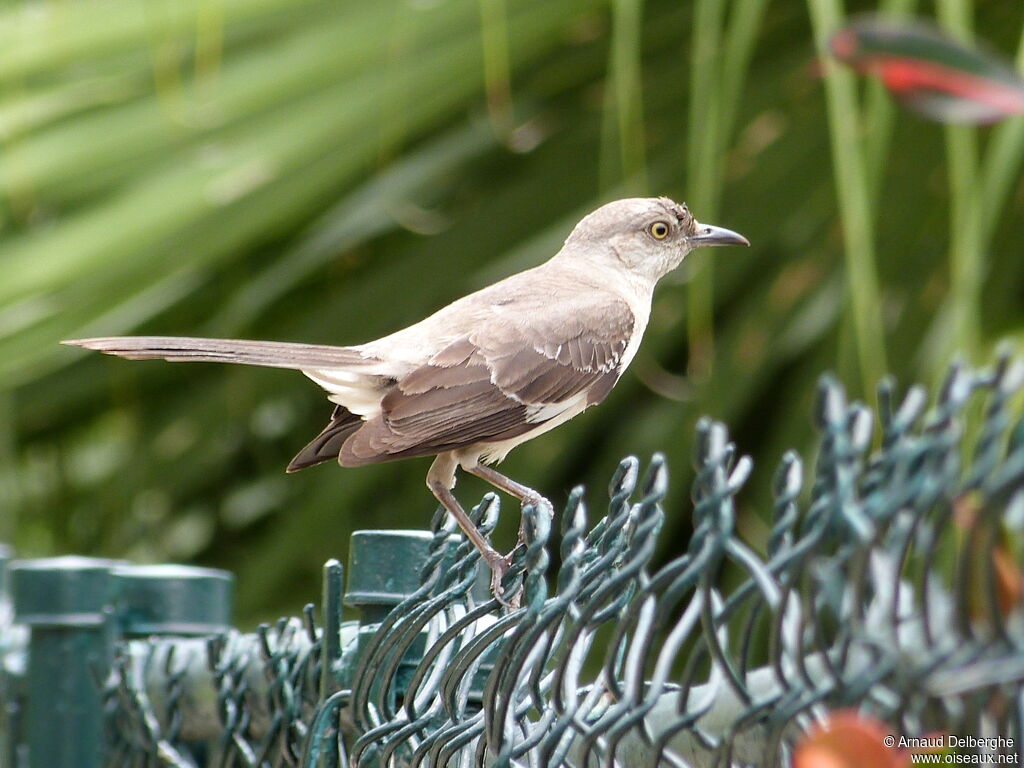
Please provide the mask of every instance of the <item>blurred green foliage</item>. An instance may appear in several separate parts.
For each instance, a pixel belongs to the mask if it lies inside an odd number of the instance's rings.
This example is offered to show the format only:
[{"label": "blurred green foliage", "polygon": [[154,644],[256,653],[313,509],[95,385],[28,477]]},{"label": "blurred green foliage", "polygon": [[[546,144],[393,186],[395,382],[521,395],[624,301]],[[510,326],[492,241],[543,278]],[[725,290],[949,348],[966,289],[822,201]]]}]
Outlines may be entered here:
[{"label": "blurred green foliage", "polygon": [[[658,292],[644,348],[605,405],[513,453],[505,470],[560,503],[574,483],[585,482],[598,509],[606,482],[620,456],[664,450],[674,474],[666,545],[681,550],[689,531],[686,493],[693,424],[702,413],[725,420],[760,468],[741,518],[749,539],[760,541],[772,467],[786,448],[808,445],[814,379],[833,368],[856,395],[886,368],[902,380],[932,380],[954,350],[980,360],[999,338],[1024,339],[1024,184],[1020,183],[1024,120],[989,129],[941,128],[895,112],[884,92],[816,56],[845,13],[838,0],[796,3],[641,0],[384,0],[370,4],[309,0],[25,0],[0,7],[0,537],[28,556],[60,552],[215,564],[238,572],[242,620],[294,612],[315,594],[322,560],[344,555],[352,529],[426,526],[434,506],[423,484],[427,459],[344,471],[328,464],[288,477],[282,469],[331,412],[319,389],[298,374],[277,370],[125,362],[58,346],[60,338],[129,333],[230,336],[354,344],[399,328],[467,292],[551,256],[578,218],[605,200],[629,194],[664,194],[690,202],[697,217],[744,232],[753,248],[697,252]],[[1023,10],[1017,3],[938,2],[940,21],[961,34],[974,30],[1002,51],[1019,51]],[[474,478],[456,489],[468,506],[485,490]],[[500,538],[510,543],[518,518],[508,502]],[[881,6],[909,12],[907,0]]]}]

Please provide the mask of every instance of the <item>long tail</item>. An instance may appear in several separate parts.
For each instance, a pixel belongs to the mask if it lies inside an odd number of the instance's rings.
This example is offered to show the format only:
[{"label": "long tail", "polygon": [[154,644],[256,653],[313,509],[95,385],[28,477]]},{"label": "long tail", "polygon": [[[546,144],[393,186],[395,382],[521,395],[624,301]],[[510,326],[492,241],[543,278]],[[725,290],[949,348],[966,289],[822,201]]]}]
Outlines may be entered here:
[{"label": "long tail", "polygon": [[174,362],[216,362],[296,369],[322,369],[370,365],[381,361],[365,356],[355,348],[296,343],[183,337],[135,336],[66,340],[63,344],[78,346],[129,359],[162,359]]}]

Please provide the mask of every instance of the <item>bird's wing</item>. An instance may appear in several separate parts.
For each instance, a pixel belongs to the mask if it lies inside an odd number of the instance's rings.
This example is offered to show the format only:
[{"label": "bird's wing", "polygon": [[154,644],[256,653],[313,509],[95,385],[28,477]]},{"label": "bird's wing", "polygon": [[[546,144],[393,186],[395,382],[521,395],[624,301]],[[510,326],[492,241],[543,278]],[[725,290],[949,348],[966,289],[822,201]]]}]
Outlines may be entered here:
[{"label": "bird's wing", "polygon": [[602,401],[617,380],[634,325],[634,316],[625,301],[605,299],[588,311],[578,311],[580,307],[554,308],[520,322],[489,322],[475,332],[457,340],[400,379],[383,395],[380,414],[370,419],[345,441],[339,459],[344,466],[354,466],[413,456],[430,455],[478,443],[504,442],[532,431],[571,408],[581,409]]},{"label": "bird's wing", "polygon": [[61,343],[86,348],[129,359],[162,359],[174,362],[220,362],[295,369],[346,367],[371,365],[381,361],[365,355],[355,348],[295,343],[182,337],[128,336],[69,340]]}]

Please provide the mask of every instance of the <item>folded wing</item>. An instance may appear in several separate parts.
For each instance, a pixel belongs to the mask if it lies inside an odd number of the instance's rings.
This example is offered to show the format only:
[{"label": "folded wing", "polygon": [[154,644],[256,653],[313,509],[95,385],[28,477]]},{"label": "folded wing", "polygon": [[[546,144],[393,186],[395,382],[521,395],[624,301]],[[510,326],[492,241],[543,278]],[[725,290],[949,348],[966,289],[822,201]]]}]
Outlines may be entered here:
[{"label": "folded wing", "polygon": [[488,323],[485,329],[457,340],[400,379],[383,396],[380,413],[369,419],[344,442],[338,459],[344,466],[356,466],[415,456],[432,455],[476,444],[500,443],[530,433],[569,410],[576,412],[601,401],[617,381],[633,327],[633,315],[624,301],[604,302],[600,314],[549,313],[541,325]]}]

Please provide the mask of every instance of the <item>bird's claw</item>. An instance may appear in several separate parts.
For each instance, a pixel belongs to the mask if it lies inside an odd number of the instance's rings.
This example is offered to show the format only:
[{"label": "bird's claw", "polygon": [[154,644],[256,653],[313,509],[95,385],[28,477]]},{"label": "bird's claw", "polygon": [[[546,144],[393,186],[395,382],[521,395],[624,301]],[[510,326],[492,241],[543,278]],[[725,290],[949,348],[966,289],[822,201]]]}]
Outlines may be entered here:
[{"label": "bird's claw", "polygon": [[522,584],[518,584],[507,591],[503,584],[504,578],[511,565],[511,556],[498,556],[497,558],[487,560],[492,573],[491,584],[491,592],[500,605],[510,609],[518,609],[521,605]]},{"label": "bird's claw", "polygon": [[554,509],[553,504],[545,497],[539,494],[535,494],[523,499],[521,507],[525,508],[528,505],[533,506],[536,511],[553,517]]},{"label": "bird's claw", "polygon": [[[554,508],[552,503],[545,497],[539,494],[522,499],[521,509],[531,506],[540,514],[544,514],[549,520],[554,518]],[[525,525],[525,518],[522,518],[520,524],[517,535],[516,548],[526,544]]]}]

